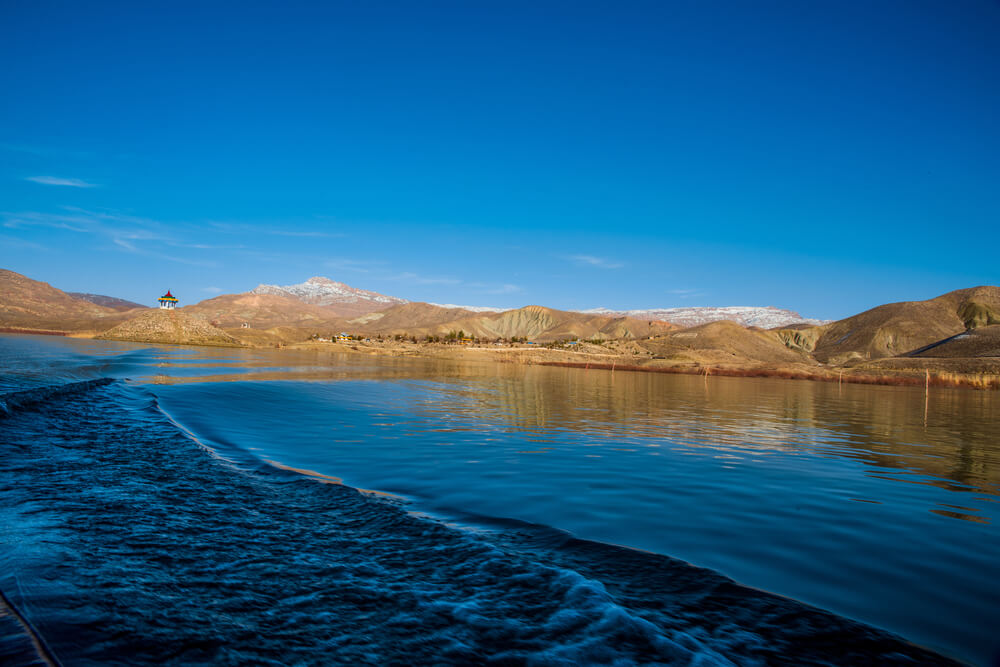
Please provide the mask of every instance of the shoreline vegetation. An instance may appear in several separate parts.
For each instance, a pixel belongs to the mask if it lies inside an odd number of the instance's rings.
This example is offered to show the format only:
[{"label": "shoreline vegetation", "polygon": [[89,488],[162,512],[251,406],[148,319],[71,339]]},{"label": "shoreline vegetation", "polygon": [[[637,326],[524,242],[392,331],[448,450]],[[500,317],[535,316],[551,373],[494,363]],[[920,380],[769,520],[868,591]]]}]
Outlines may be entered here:
[{"label": "shoreline vegetation", "polygon": [[[447,347],[437,343],[406,343],[397,347],[349,345],[340,343],[310,343],[284,345],[281,349],[324,349],[338,352],[432,358],[463,359],[484,358],[493,362],[595,370],[733,377],[762,378],[892,386],[922,386],[940,388],[965,388],[983,390],[1000,390],[1000,367],[993,373],[982,372],[968,373],[930,367],[901,369],[865,369],[821,366],[781,367],[747,364],[675,363],[626,355],[558,350],[540,345],[536,347]],[[578,359],[566,358],[566,355],[579,355]],[[553,353],[562,358],[545,358]]]},{"label": "shoreline vegetation", "polygon": [[[436,342],[414,342],[408,336],[405,341],[392,338],[344,341],[309,341],[293,343],[257,344],[243,341],[239,344],[215,342],[172,342],[161,340],[140,340],[118,341],[218,348],[327,352],[335,354],[364,354],[380,356],[479,361],[509,364],[533,365],[590,370],[674,374],[698,376],[760,378],[872,385],[1000,390],[1000,360],[987,372],[964,372],[935,366],[935,362],[948,362],[944,359],[895,358],[875,360],[862,367],[813,365],[777,366],[738,362],[714,363],[707,361],[673,361],[611,351],[605,345],[625,346],[635,341],[617,340],[576,343],[581,350],[566,349],[566,343],[542,343],[529,346],[522,343],[493,344],[489,346]],[[74,332],[21,329],[6,327],[0,333],[59,336],[85,339],[112,340],[97,332]],[[879,362],[910,361],[909,367],[881,367]]]}]

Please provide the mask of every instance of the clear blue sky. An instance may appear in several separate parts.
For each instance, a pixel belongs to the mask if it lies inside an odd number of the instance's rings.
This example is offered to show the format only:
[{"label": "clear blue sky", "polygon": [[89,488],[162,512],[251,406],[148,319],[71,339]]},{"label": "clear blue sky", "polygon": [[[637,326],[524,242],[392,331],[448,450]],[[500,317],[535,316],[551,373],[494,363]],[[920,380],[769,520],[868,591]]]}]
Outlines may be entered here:
[{"label": "clear blue sky", "polygon": [[64,289],[104,293],[149,303],[169,287],[187,303],[265,282],[287,284],[318,275],[414,300],[513,307],[535,302],[559,308],[775,305],[833,319],[888,301],[926,298],[961,287],[1000,282],[1000,3],[995,0],[582,3],[505,2],[57,3],[3,0],[0,17],[0,265]]}]

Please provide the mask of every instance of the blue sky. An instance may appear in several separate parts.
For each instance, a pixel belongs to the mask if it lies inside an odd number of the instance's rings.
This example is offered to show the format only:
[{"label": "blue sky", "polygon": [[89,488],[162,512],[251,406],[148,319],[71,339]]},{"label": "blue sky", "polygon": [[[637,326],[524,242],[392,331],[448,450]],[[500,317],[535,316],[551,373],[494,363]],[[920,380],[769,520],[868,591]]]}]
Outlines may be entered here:
[{"label": "blue sky", "polygon": [[887,301],[926,298],[961,287],[1000,282],[996,250],[1000,234],[1000,6],[997,1],[541,3],[537,2],[203,3],[57,3],[4,1],[0,12],[0,265],[64,289],[104,293],[149,303],[169,286],[185,303],[266,283],[289,284],[317,274],[412,300],[509,307],[537,303],[562,308],[777,304],[813,317],[838,318]]}]

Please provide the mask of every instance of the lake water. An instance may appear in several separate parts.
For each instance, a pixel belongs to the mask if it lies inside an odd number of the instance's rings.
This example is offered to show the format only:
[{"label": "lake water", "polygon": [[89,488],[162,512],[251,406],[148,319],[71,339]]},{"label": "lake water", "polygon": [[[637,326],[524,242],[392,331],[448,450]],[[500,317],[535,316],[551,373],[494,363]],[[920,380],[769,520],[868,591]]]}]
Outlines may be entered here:
[{"label": "lake water", "polygon": [[[5,466],[0,467],[0,518],[7,529],[0,586],[66,664],[102,663],[124,654],[159,662],[359,661],[386,662],[435,656],[446,661],[579,662],[850,662],[894,655],[894,640],[872,625],[957,659],[989,665],[1000,656],[1000,398],[997,393],[635,373],[282,351],[194,349],[24,336],[0,336],[0,392],[16,392],[101,378],[127,380],[63,395],[22,394],[3,421]],[[837,614],[729,584],[727,578]],[[350,582],[350,590],[324,595],[330,581]],[[218,629],[214,644],[197,633],[207,624]],[[222,574],[206,582],[205,565]]]}]

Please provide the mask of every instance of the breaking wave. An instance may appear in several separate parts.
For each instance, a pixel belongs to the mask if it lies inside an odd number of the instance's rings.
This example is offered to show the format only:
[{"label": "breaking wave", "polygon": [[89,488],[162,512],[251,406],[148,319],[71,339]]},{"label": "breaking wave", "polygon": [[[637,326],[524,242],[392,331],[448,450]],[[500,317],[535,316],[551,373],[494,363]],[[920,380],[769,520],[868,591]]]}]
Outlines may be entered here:
[{"label": "breaking wave", "polygon": [[0,465],[0,524],[10,527],[0,554],[0,590],[50,648],[53,658],[65,664],[483,664],[752,664],[939,663],[948,660],[882,631],[782,597],[741,586],[721,575],[665,556],[580,540],[552,528],[496,519],[489,530],[471,530],[418,514],[328,478],[300,474],[242,455],[215,452],[161,411],[150,392],[107,379],[3,395],[5,437]]},{"label": "breaking wave", "polygon": [[0,394],[0,416],[6,416],[17,410],[29,407],[42,405],[51,400],[81,393],[116,382],[114,378],[98,378],[59,385],[45,386],[19,391]]}]

